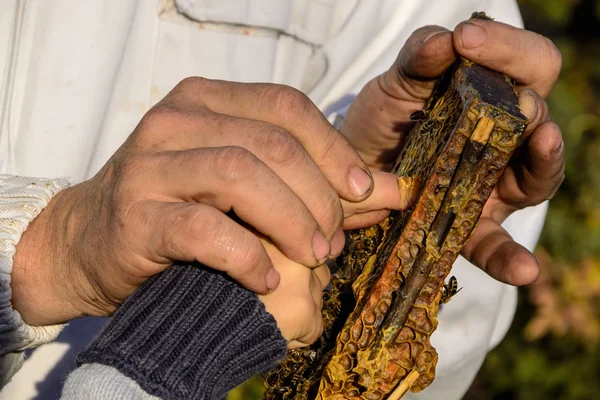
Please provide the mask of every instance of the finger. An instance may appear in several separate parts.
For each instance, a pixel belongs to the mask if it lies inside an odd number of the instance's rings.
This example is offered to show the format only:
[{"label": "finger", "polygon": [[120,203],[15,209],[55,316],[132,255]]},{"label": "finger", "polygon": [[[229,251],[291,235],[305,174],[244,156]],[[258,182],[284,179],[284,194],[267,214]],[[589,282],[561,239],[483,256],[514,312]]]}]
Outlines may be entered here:
[{"label": "finger", "polygon": [[[418,101],[422,103],[429,97],[437,79],[456,59],[452,44],[452,33],[443,27],[435,26],[426,26],[415,31],[409,38],[403,47],[394,65],[387,72],[382,75],[380,80],[382,89],[393,98],[409,101]],[[415,106],[420,109],[423,106]]]},{"label": "finger", "polygon": [[317,221],[326,237],[330,239],[336,230],[340,228],[343,218],[343,212],[338,194],[303,146],[294,136],[282,128],[268,123],[218,114],[214,114],[210,117],[204,119],[204,130],[212,134],[203,135],[198,146],[208,147],[237,146],[245,148],[271,168],[296,194],[304,203]]},{"label": "finger", "polygon": [[560,52],[552,41],[536,33],[517,28],[500,22],[481,20],[470,20],[459,24],[454,31],[453,37],[454,45],[458,53],[468,59],[489,68],[503,73],[514,79],[519,84],[533,89],[543,97],[547,97],[558,77],[562,66],[562,60]]},{"label": "finger", "polygon": [[525,134],[528,135],[536,129],[540,124],[549,120],[550,116],[548,107],[546,101],[532,89],[526,88],[519,92],[518,96],[519,102],[519,106],[523,115],[529,120]]},{"label": "finger", "polygon": [[344,220],[343,227],[344,230],[350,230],[364,228],[368,228],[372,226],[382,222],[385,218],[389,216],[391,210],[380,210],[378,211],[374,211],[362,214],[356,214]]},{"label": "finger", "polygon": [[312,314],[308,321],[304,324],[302,333],[296,340],[296,344],[302,347],[314,343],[321,335],[323,331],[323,323],[321,310],[323,302],[323,283],[320,278],[323,277],[328,266],[324,265],[319,268],[321,277],[311,271],[309,288],[311,299],[310,309]]},{"label": "finger", "polygon": [[338,257],[342,252],[344,248],[346,239],[344,231],[342,225],[335,233],[332,238],[330,242],[331,248],[330,259],[334,259]]},{"label": "finger", "polygon": [[463,248],[462,253],[466,258],[495,279],[505,283],[517,286],[526,285],[535,281],[539,274],[539,266],[534,255],[524,247],[514,241],[510,235],[496,222],[489,218],[481,218],[478,223],[472,236]]},{"label": "finger", "polygon": [[374,187],[373,193],[365,201],[353,203],[342,201],[345,219],[357,214],[369,213],[373,211],[388,210],[403,210],[408,208],[414,204],[419,193],[420,187],[419,180],[411,177],[399,177],[394,174],[381,171],[373,171]]},{"label": "finger", "polygon": [[322,295],[323,295],[322,291],[328,286],[330,282],[331,274],[330,270],[327,264],[323,264],[323,265],[313,270],[314,273],[318,279],[319,285],[316,286],[320,289],[317,291],[315,291],[316,296],[315,302],[322,305]]},{"label": "finger", "polygon": [[405,177],[400,178],[393,174],[380,171],[373,171],[374,185],[374,190],[370,197],[362,202],[358,203],[351,203],[342,201],[345,216],[344,225],[344,230],[363,228],[367,228],[383,221],[389,214],[389,210],[404,210],[413,205],[418,196],[420,188],[420,184],[418,180],[413,178]]},{"label": "finger", "polygon": [[330,252],[330,242],[325,238],[313,216],[302,201],[270,168],[245,149],[237,147],[195,149],[178,152],[166,152],[153,156],[154,166],[145,185],[149,187],[160,187],[161,193],[175,199],[199,202],[212,206],[224,213],[233,211],[235,215],[272,240],[289,258],[308,266],[316,266],[322,264],[327,258]]},{"label": "finger", "polygon": [[399,60],[399,65],[402,71],[410,78],[421,81],[425,79],[434,80],[438,77],[455,61],[456,57],[452,45],[452,39],[451,32],[445,27],[433,26],[426,26],[415,31],[407,41],[400,53]]},{"label": "finger", "polygon": [[267,311],[276,317],[278,326],[288,341],[288,348],[297,348],[307,346],[316,340],[321,334],[323,327],[321,311],[322,299],[321,279],[328,279],[328,271],[323,270],[327,266],[320,266],[314,270],[310,270],[303,266],[288,259],[275,247],[267,241],[262,241],[276,267],[282,272],[281,284],[277,290],[260,298],[265,304]]},{"label": "finger", "polygon": [[170,203],[146,202],[142,208],[140,221],[145,221],[149,226],[148,230],[154,236],[147,242],[157,246],[151,250],[160,258],[165,258],[169,260],[196,261],[216,270],[223,271],[248,289],[260,294],[268,293],[278,287],[280,278],[260,241],[255,235],[226,216],[215,208],[203,204],[189,203]]},{"label": "finger", "polygon": [[436,26],[428,26],[419,29],[412,34],[400,52],[395,62],[387,71],[368,82],[355,99],[349,109],[342,127],[343,133],[361,153],[364,159],[369,165],[381,169],[390,170],[409,130],[415,123],[409,118],[413,112],[422,109],[434,86],[436,80],[456,59],[452,44],[452,34],[444,28]]},{"label": "finger", "polygon": [[299,140],[342,198],[351,201],[360,201],[368,196],[372,187],[372,180],[365,163],[349,143],[327,120],[307,96],[295,89],[281,85],[258,83],[244,83],[190,78],[180,84],[181,88],[176,91],[191,103],[202,104],[216,113],[224,114],[267,122],[287,130]]},{"label": "finger", "polygon": [[335,231],[342,225],[343,213],[338,194],[303,146],[295,137],[283,128],[264,122],[214,113],[197,106],[194,112],[187,111],[171,114],[170,108],[164,109],[157,107],[155,120],[160,119],[160,129],[168,133],[159,135],[153,140],[159,142],[161,151],[177,151],[197,148],[235,146],[245,148],[271,168],[298,196],[306,205],[316,219],[327,238],[331,238]]},{"label": "finger", "polygon": [[514,207],[521,208],[538,204],[552,197],[558,189],[564,178],[564,169],[565,163],[564,144],[560,128],[553,122],[549,121],[540,124],[531,135],[523,154],[514,160],[501,177],[497,185],[498,196],[506,203]]}]

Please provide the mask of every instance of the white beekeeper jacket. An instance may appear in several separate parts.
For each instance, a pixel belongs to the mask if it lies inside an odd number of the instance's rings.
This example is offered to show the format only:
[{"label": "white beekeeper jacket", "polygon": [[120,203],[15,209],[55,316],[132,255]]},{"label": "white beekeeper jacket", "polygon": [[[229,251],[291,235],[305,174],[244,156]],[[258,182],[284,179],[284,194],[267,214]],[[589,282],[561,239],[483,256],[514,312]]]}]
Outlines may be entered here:
[{"label": "white beekeeper jacket", "polygon": [[[65,187],[64,177],[74,184],[93,176],[131,132],[146,111],[184,78],[193,75],[236,81],[258,81],[288,84],[305,92],[327,114],[340,109],[340,100],[358,92],[368,80],[389,68],[409,34],[423,25],[436,24],[452,29],[474,11],[485,11],[497,20],[521,27],[522,23],[515,0],[0,0],[0,349],[1,359],[2,382],[22,366],[23,350],[53,341],[61,327],[27,327],[11,308],[9,283],[15,246],[25,228],[55,193]],[[516,289],[493,280],[461,257],[451,271],[464,289],[441,310],[439,327],[431,339],[439,354],[436,381],[422,393],[407,395],[409,399],[459,399],[466,392],[489,350],[503,338],[511,322],[516,305]],[[521,243],[532,250],[538,238],[546,211],[546,204],[514,213],[504,226]],[[0,395],[16,400],[31,398],[28,389],[43,378],[54,362],[39,363],[34,355],[24,364],[28,374],[18,373]]]}]

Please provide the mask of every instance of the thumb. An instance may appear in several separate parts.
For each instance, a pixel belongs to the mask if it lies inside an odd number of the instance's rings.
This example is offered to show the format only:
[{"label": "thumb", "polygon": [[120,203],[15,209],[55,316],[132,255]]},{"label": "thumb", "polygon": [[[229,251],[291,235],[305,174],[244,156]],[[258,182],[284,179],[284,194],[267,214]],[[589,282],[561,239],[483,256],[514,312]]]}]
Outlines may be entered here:
[{"label": "thumb", "polygon": [[452,32],[443,27],[430,25],[417,29],[408,39],[399,54],[394,64],[382,77],[381,82],[383,90],[390,96],[407,101],[424,101],[429,97],[437,79],[443,72],[449,68],[456,59],[456,55],[453,47]]}]

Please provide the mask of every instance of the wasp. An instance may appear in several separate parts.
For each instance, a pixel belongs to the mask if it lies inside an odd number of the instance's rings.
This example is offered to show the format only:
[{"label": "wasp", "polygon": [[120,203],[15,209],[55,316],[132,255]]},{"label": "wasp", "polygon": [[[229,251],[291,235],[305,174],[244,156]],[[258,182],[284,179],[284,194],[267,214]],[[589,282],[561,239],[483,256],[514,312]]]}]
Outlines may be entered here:
[{"label": "wasp", "polygon": [[456,278],[457,277],[452,276],[447,284],[445,282],[442,289],[442,294],[441,298],[440,303],[443,304],[447,303],[451,298],[459,292],[462,288],[458,288],[458,282]]}]

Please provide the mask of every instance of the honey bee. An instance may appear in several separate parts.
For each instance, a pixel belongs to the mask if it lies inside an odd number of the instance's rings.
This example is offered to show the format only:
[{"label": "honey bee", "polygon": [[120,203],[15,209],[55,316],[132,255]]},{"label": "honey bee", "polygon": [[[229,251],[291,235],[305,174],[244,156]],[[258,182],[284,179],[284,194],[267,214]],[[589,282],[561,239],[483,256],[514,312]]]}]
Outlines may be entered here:
[{"label": "honey bee", "polygon": [[440,303],[443,304],[447,303],[451,298],[459,292],[462,288],[458,288],[458,282],[456,278],[457,277],[452,276],[447,284],[445,282],[442,289],[442,294],[441,298]]},{"label": "honey bee", "polygon": [[314,362],[316,359],[318,354],[317,351],[313,350],[308,350],[303,352],[303,357],[309,360],[311,361],[309,362]]},{"label": "honey bee", "polygon": [[428,114],[425,110],[417,110],[410,115],[410,119],[413,121],[424,121],[429,119]]},{"label": "honey bee", "polygon": [[431,111],[429,110],[418,110],[414,112],[409,117],[411,121],[422,122],[430,121],[437,122],[442,122],[446,120],[448,116],[442,115],[432,115]]}]

